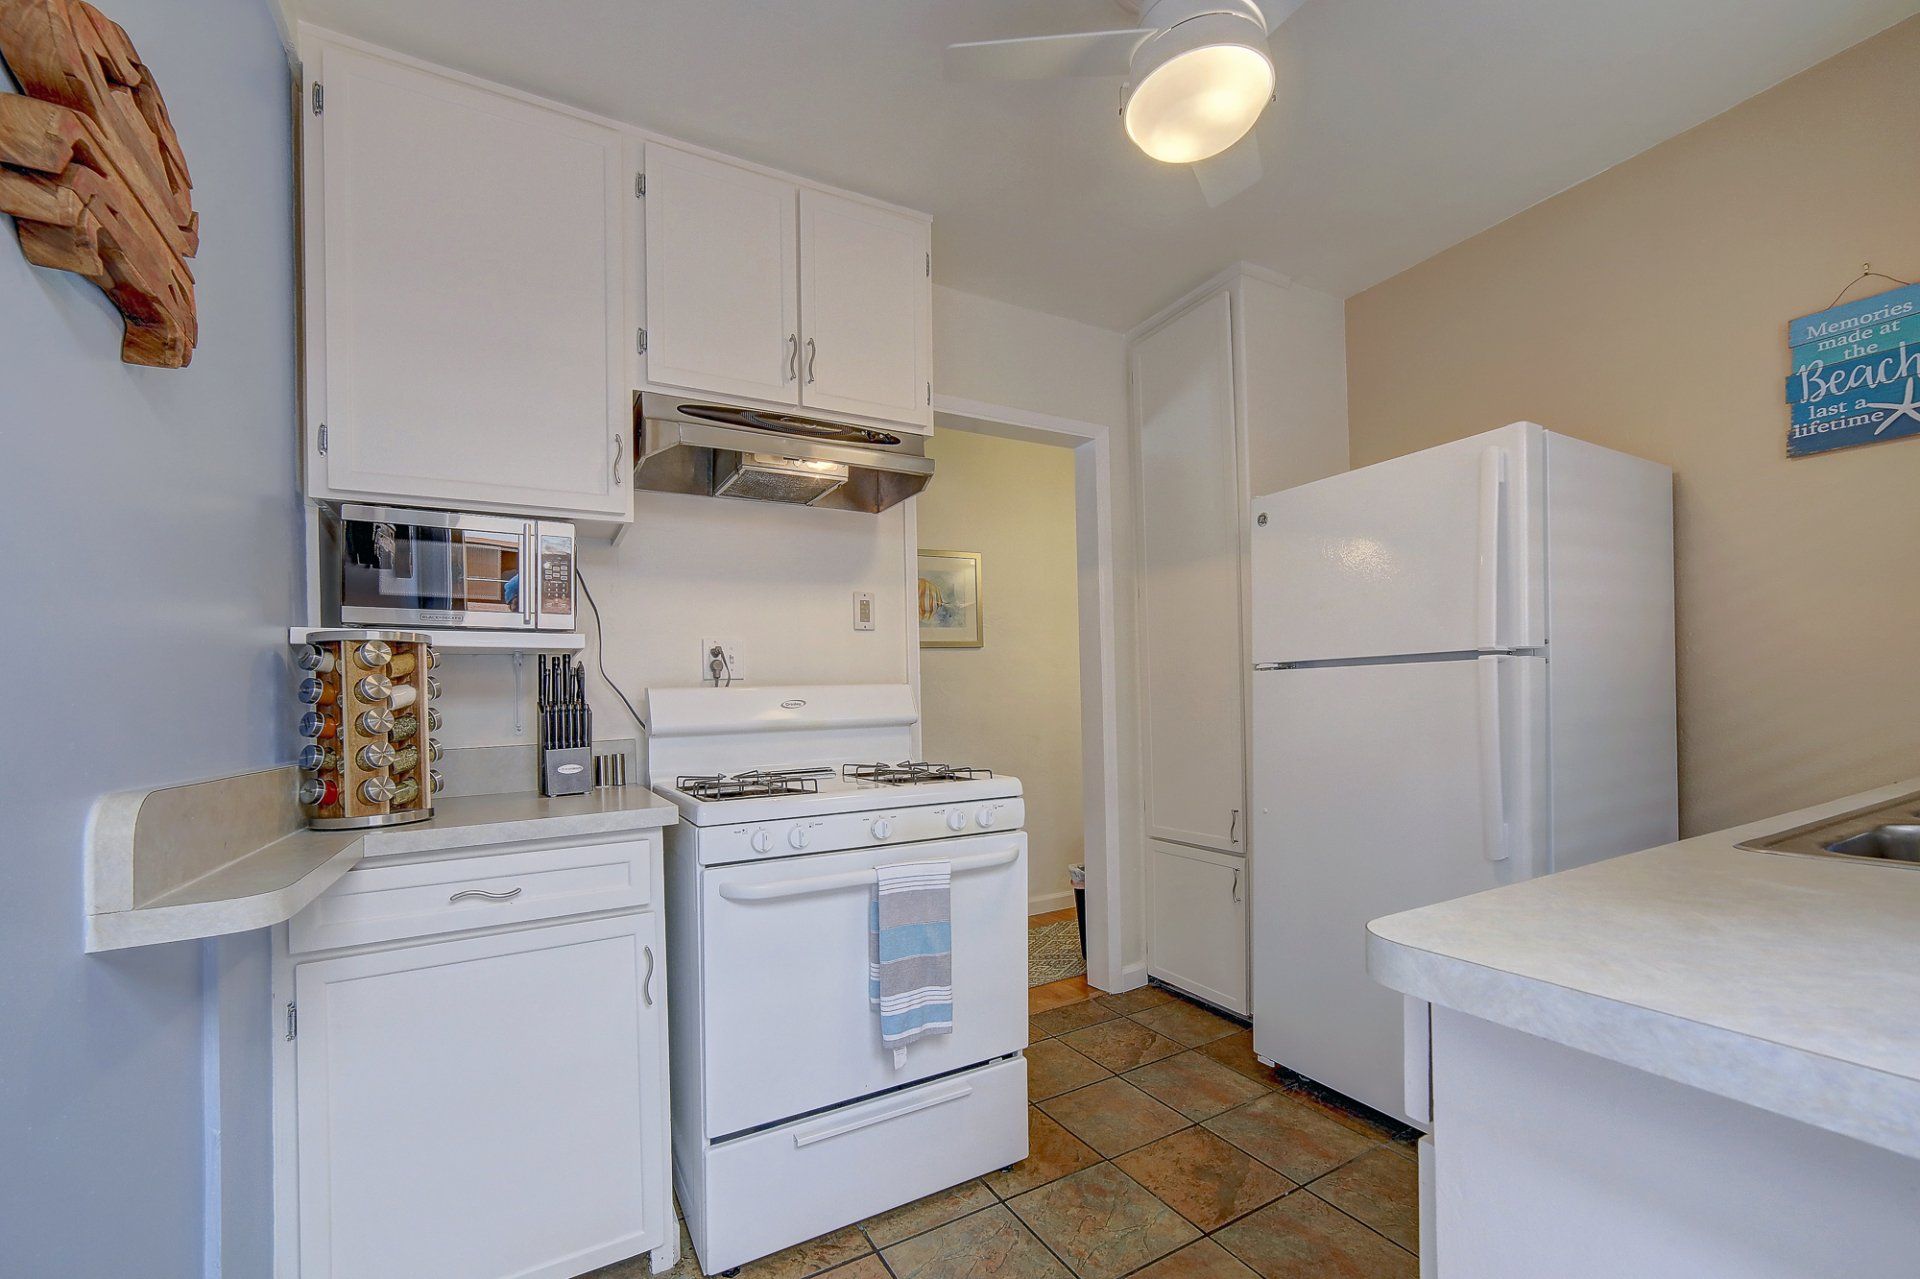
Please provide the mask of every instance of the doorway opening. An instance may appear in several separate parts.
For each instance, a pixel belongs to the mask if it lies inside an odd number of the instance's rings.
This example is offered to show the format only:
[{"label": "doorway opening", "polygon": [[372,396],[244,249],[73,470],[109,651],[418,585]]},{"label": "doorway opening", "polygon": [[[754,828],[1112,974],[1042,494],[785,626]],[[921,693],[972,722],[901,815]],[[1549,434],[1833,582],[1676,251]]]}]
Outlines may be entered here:
[{"label": "doorway opening", "polygon": [[[1084,866],[1085,983],[1113,992],[1137,983],[1121,971],[1120,878],[1111,442],[1105,425],[936,395],[934,454],[942,482],[915,501],[905,524],[911,600],[922,598],[921,550],[978,554],[979,599],[947,599],[969,570],[964,556],[931,557],[933,606],[941,623],[928,631],[929,648],[910,636],[909,670],[922,701],[922,750],[1004,770],[1021,778],[1028,812],[1030,922],[1079,928],[1069,866]],[[1065,929],[1050,930],[1057,946]]]}]

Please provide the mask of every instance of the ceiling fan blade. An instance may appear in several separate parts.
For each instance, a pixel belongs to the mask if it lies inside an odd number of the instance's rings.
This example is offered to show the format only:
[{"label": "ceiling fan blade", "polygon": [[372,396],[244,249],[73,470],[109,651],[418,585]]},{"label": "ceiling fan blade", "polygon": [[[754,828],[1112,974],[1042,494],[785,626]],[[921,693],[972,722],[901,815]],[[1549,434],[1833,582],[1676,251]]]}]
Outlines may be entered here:
[{"label": "ceiling fan blade", "polygon": [[1262,179],[1264,171],[1257,136],[1250,132],[1247,137],[1219,154],[1191,166],[1207,204],[1216,208],[1255,185]]},{"label": "ceiling fan blade", "polygon": [[1269,33],[1275,31],[1301,7],[1306,0],[1257,0],[1258,6],[1265,20]]},{"label": "ceiling fan blade", "polygon": [[946,47],[945,74],[948,80],[1014,80],[1127,74],[1134,52],[1153,30],[1129,29],[955,44]]}]

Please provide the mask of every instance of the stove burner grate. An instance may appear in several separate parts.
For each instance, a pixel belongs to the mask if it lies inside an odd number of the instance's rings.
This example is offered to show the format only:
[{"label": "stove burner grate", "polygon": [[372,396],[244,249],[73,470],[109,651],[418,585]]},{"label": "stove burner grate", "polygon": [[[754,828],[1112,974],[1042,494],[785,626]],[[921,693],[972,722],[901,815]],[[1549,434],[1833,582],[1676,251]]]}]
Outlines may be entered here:
[{"label": "stove burner grate", "polygon": [[831,776],[831,769],[818,768],[785,770],[752,770],[733,775],[718,774],[677,777],[674,786],[691,797],[700,800],[728,800],[809,794],[817,793],[820,776]]},{"label": "stove burner grate", "polygon": [[991,770],[937,763],[904,761],[897,764],[876,763],[844,765],[841,771],[842,778],[888,785],[906,785],[992,778]]}]

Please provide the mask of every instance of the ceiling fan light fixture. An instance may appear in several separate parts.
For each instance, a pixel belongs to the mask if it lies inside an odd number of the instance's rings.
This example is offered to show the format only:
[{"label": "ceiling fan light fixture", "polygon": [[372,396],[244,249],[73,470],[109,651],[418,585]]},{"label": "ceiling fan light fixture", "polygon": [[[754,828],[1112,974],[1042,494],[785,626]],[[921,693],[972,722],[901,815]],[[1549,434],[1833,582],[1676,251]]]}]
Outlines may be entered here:
[{"label": "ceiling fan light fixture", "polygon": [[1136,54],[1133,70],[1137,78],[1127,95],[1121,115],[1129,138],[1150,157],[1169,164],[1191,164],[1220,154],[1247,134],[1274,95],[1275,68],[1264,46],[1265,26],[1234,14],[1214,13],[1186,21],[1148,40]]}]

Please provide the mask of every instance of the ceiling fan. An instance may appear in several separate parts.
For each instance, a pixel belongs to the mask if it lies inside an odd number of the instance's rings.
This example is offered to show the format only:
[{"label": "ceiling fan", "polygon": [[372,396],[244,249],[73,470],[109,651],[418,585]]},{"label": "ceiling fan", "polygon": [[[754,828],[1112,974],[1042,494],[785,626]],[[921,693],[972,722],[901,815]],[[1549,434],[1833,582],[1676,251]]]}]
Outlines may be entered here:
[{"label": "ceiling fan", "polygon": [[1258,182],[1264,170],[1252,128],[1274,95],[1275,71],[1267,43],[1273,30],[1294,13],[1305,0],[1115,0],[1139,18],[1133,28],[954,44],[946,49],[945,68],[949,79],[1036,79],[1095,76],[1126,76],[1120,113],[1128,136],[1148,156],[1167,163],[1191,165],[1208,205],[1216,207]]}]

